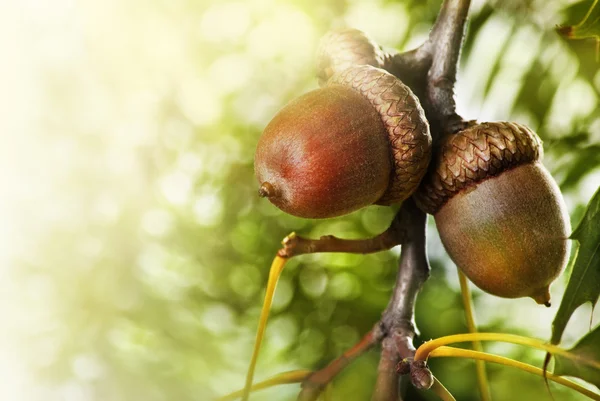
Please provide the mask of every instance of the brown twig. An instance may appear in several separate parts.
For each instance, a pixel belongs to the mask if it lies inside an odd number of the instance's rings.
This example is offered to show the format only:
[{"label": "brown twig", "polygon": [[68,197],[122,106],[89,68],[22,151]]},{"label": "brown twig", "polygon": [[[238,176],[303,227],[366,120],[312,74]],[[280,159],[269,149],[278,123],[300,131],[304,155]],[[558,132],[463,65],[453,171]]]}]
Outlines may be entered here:
[{"label": "brown twig", "polygon": [[387,231],[373,238],[386,239],[382,241],[372,239],[351,241],[328,237],[317,240],[301,239],[300,243],[295,240],[301,237],[294,236],[294,246],[290,246],[291,242],[284,240],[284,256],[291,257],[302,253],[334,251],[341,248],[347,252],[350,245],[355,252],[366,253],[381,250],[381,244],[385,244],[388,248],[401,243],[403,248],[394,294],[380,321],[361,341],[327,366],[313,374],[303,382],[302,389],[298,397],[299,401],[315,401],[327,384],[356,358],[378,343],[382,342],[382,354],[374,400],[388,400],[387,395],[398,392],[398,376],[396,372],[396,366],[400,359],[414,354],[412,340],[416,332],[413,318],[416,295],[429,274],[429,268],[425,252],[425,230],[426,216],[409,198],[401,207]]},{"label": "brown twig", "polygon": [[331,235],[325,236],[315,240],[302,237],[292,233],[282,240],[283,248],[278,251],[279,257],[289,258],[303,254],[331,252],[338,252],[364,254],[379,252],[390,249],[402,243],[405,236],[405,230],[398,213],[387,230],[373,238],[352,240],[348,239],[341,239]]},{"label": "brown twig", "polygon": [[402,220],[407,231],[405,242],[403,243],[396,282],[391,299],[382,317],[382,324],[387,334],[386,338],[382,341],[382,353],[378,370],[378,376],[372,400],[377,401],[390,401],[400,399],[398,393],[398,376],[396,372],[396,366],[400,360],[413,356],[415,350],[412,342],[416,332],[416,327],[414,323],[414,305],[418,293],[429,275],[429,266],[426,254],[426,214],[416,207],[412,200],[407,200],[400,211]]},{"label": "brown twig", "polygon": [[299,401],[315,401],[330,382],[344,369],[357,358],[369,350],[375,345],[380,342],[383,335],[379,323],[371,330],[356,344],[342,355],[331,362],[324,368],[313,373],[302,382],[302,389],[297,399]]},{"label": "brown twig", "polygon": [[456,124],[463,120],[456,113],[456,107],[454,97],[454,88],[456,80],[457,67],[463,40],[470,0],[445,0],[428,40],[429,46],[433,48],[433,58],[431,67],[428,72],[427,87],[427,103],[432,106],[436,120],[445,133],[452,132],[458,128]]},{"label": "brown twig", "polygon": [[[303,382],[301,391],[298,397],[299,401],[315,401],[328,383],[329,383],[347,366],[355,359],[379,342],[382,342],[382,353],[378,370],[378,378],[373,397],[373,401],[388,401],[397,400],[399,378],[396,372],[396,366],[402,358],[411,357],[415,350],[412,344],[416,331],[414,321],[414,304],[419,291],[429,274],[429,267],[425,251],[425,232],[426,216],[410,199],[405,201],[388,230],[376,238],[386,235],[390,237],[390,243],[401,243],[403,247],[395,288],[389,304],[382,316],[381,321],[358,343],[324,368],[312,374]],[[339,239],[333,242],[321,242],[304,239],[309,244],[317,242],[321,246],[341,243]],[[292,251],[289,255],[294,256],[298,254]],[[309,248],[315,253],[317,248]],[[319,251],[326,249],[321,247]]]},{"label": "brown twig", "polygon": [[400,360],[398,351],[393,338],[388,336],[382,340],[382,349],[378,369],[377,379],[372,397],[372,401],[401,401],[402,399],[399,393],[399,378],[396,372],[396,366]]},{"label": "brown twig", "polygon": [[427,41],[414,50],[389,56],[385,68],[390,72],[398,77],[413,90],[421,102],[431,127],[431,131],[434,142],[440,137],[446,134],[455,132],[468,126],[470,122],[462,119],[456,112],[456,107],[454,97],[454,88],[456,80],[457,66],[465,30],[466,21],[471,0],[444,0],[438,17]]},{"label": "brown twig", "polygon": [[[279,256],[288,258],[302,254],[321,252],[371,253],[391,248],[411,241],[410,237],[414,231],[415,218],[415,211],[425,218],[423,212],[419,211],[410,199],[403,205],[394,218],[389,228],[384,232],[370,239],[358,240],[344,240],[329,235],[318,240],[313,240],[293,235],[288,236],[283,242],[284,248],[279,251]],[[355,359],[382,340],[388,333],[390,325],[392,314],[384,315],[381,321],[377,323],[371,331],[364,336],[362,340],[324,368],[314,373],[303,382],[301,391],[298,397],[298,401],[315,401],[326,386],[347,366]],[[390,358],[388,369],[391,375],[395,375],[395,366],[398,361]],[[389,352],[395,358],[398,353],[395,347]],[[397,300],[389,305],[394,305],[402,301]],[[389,322],[385,320],[387,315]]]}]

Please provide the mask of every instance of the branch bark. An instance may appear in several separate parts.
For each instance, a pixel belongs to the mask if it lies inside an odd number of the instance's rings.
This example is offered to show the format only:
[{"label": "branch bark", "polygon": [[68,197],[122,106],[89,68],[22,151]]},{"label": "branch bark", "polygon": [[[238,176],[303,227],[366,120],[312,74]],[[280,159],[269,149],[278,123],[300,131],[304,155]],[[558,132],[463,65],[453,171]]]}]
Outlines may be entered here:
[{"label": "branch bark", "polygon": [[399,393],[399,377],[396,371],[396,367],[399,361],[414,355],[413,339],[416,334],[416,327],[414,321],[414,307],[417,296],[422,286],[429,276],[430,270],[426,254],[426,214],[416,207],[413,201],[409,198],[404,204],[400,211],[402,220],[407,233],[402,249],[397,277],[391,300],[383,314],[381,322],[386,335],[382,342],[382,351],[378,371],[378,376],[373,396],[371,401],[390,401],[401,400]]},{"label": "branch bark", "polygon": [[456,112],[456,106],[454,98],[454,88],[456,80],[457,66],[463,41],[470,0],[444,0],[440,12],[427,41],[417,48],[407,52],[399,53],[389,57],[385,66],[388,71],[395,75],[411,88],[420,100],[431,127],[431,131],[434,142],[445,134],[449,134],[465,128],[470,122],[463,120]]},{"label": "branch bark", "polygon": [[[429,121],[434,144],[444,135],[451,134],[471,124],[457,115],[454,95],[457,67],[464,35],[470,0],[444,0],[439,15],[427,41],[417,49],[388,58],[386,68],[405,82],[419,98]],[[404,217],[402,221],[411,221],[404,228],[408,230],[406,239],[403,244],[396,284],[391,300],[382,317],[382,324],[388,333],[382,342],[382,349],[376,385],[371,401],[396,401],[402,399],[398,392],[399,386],[396,366],[399,361],[414,356],[413,338],[416,334],[414,319],[414,305],[419,290],[428,277],[429,269],[425,246],[426,215],[417,208],[411,201],[407,201],[400,212],[410,213],[410,217]]]},{"label": "branch bark", "polygon": [[456,80],[457,67],[465,31],[465,27],[470,0],[445,0],[443,4],[437,20],[429,36],[428,44],[433,50],[433,58],[431,67],[428,72],[427,87],[427,94],[428,102],[433,108],[439,123],[445,128],[454,124],[458,118],[454,97],[454,88]]},{"label": "branch bark", "polygon": [[406,234],[406,229],[399,213],[398,213],[386,231],[372,238],[351,240],[338,238],[331,235],[325,236],[315,240],[302,237],[292,233],[282,240],[283,248],[278,251],[278,256],[285,258],[289,258],[304,254],[330,252],[338,252],[364,254],[379,252],[390,249],[400,244],[404,241]]},{"label": "branch bark", "polygon": [[371,239],[363,240],[345,240],[328,236],[315,241],[295,236],[290,240],[283,240],[284,247],[278,254],[283,257],[290,257],[305,253],[342,251],[364,253],[379,251],[384,243],[386,249],[402,243],[403,248],[400,260],[400,266],[393,295],[381,319],[361,341],[326,367],[314,373],[303,382],[297,401],[315,401],[329,382],[356,358],[378,343],[382,343],[383,350],[378,372],[378,382],[373,400],[379,401],[396,399],[387,397],[391,394],[398,394],[398,376],[395,369],[400,359],[414,354],[412,340],[416,331],[413,317],[415,297],[429,274],[429,268],[425,252],[425,234],[426,214],[417,208],[413,200],[409,198],[402,206],[385,232]]}]

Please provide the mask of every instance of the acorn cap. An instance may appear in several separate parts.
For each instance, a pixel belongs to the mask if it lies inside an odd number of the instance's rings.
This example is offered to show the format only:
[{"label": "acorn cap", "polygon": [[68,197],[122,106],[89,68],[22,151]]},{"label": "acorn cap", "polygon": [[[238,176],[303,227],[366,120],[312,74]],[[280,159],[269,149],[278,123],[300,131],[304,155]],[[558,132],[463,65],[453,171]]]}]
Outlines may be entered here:
[{"label": "acorn cap", "polygon": [[388,205],[401,202],[411,196],[418,186],[425,174],[431,158],[431,136],[429,130],[429,125],[419,101],[409,88],[394,76],[384,70],[366,65],[350,68],[334,74],[327,85],[340,84],[353,89],[368,99],[379,114],[387,131],[390,147],[390,158],[393,162],[389,185],[386,191],[376,203],[380,205]]},{"label": "acorn cap", "polygon": [[537,135],[528,128],[520,124],[507,122],[487,122],[474,125],[456,133],[443,138],[437,148],[428,172],[415,196],[418,206],[427,213],[434,214],[455,195],[462,191],[467,191],[481,181],[498,175],[505,171],[524,164],[531,163],[540,159],[543,151],[541,141]]},{"label": "acorn cap", "polygon": [[381,48],[362,31],[355,29],[342,29],[329,32],[321,39],[317,53],[317,75],[320,85],[324,85],[331,76],[350,67],[357,65],[370,65],[378,68],[383,66],[385,61],[386,55]]}]

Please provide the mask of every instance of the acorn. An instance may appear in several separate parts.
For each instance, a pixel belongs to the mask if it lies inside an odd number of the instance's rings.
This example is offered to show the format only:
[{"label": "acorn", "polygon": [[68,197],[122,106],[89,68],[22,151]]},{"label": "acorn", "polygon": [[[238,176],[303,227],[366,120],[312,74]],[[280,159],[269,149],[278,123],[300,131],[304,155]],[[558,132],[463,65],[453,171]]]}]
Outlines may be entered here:
[{"label": "acorn", "polygon": [[542,145],[538,136],[524,125],[506,122],[488,122],[473,125],[457,133],[442,138],[435,151],[430,168],[415,196],[416,202],[421,209],[433,215],[443,244],[452,260],[474,284],[488,293],[504,298],[530,297],[540,304],[550,305],[549,286],[563,269],[568,259],[570,226],[568,214],[559,189],[552,177],[541,163]]},{"label": "acorn", "polygon": [[427,121],[418,100],[406,85],[391,74],[371,66],[363,65],[348,68],[334,74],[324,88],[309,92],[285,106],[266,127],[258,143],[255,159],[255,174],[260,185],[259,194],[287,213],[305,218],[325,218],[343,215],[372,204],[387,205],[402,202],[414,192],[426,172],[431,156],[431,137]]},{"label": "acorn", "polygon": [[330,31],[321,39],[317,53],[317,77],[322,87],[336,72],[340,72],[355,65],[369,65],[378,68],[383,68],[389,57],[374,41],[363,32],[359,30],[351,28]]}]

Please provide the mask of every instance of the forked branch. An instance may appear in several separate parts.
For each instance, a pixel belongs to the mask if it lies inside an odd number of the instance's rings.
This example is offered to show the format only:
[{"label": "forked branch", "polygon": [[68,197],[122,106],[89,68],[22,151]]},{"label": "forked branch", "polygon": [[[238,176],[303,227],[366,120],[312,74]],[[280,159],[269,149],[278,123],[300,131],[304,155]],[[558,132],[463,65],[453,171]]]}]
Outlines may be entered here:
[{"label": "forked branch", "polygon": [[[396,366],[401,359],[413,356],[415,350],[412,344],[416,331],[414,320],[414,305],[418,293],[430,273],[425,248],[426,215],[409,198],[402,206],[389,229],[376,238],[386,238],[385,244],[402,244],[402,250],[396,283],[391,300],[383,314],[380,322],[355,346],[323,369],[314,373],[305,380],[302,390],[298,397],[298,401],[312,401],[316,399],[327,384],[333,380],[335,376],[353,360],[378,342],[382,343],[382,354],[378,371],[378,379],[373,397],[374,401],[397,400],[399,376],[396,372]],[[328,236],[325,241],[302,239],[308,245],[317,243],[318,247],[303,246],[302,250],[318,251],[339,249],[337,245],[345,244],[345,240],[330,241]],[[371,245],[381,243],[377,241],[368,240]],[[367,250],[361,246],[355,249]],[[292,256],[299,254],[292,252]],[[361,243],[357,239],[356,244]]]},{"label": "forked branch", "polygon": [[431,127],[432,136],[435,141],[443,135],[455,132],[466,127],[469,123],[456,114],[456,106],[454,98],[454,89],[456,80],[457,68],[464,35],[470,0],[444,0],[438,17],[427,41],[417,48],[407,52],[397,54],[390,58],[385,68],[405,82],[419,98]]},{"label": "forked branch", "polygon": [[[456,105],[454,99],[454,88],[456,80],[457,67],[463,40],[470,0],[444,0],[439,15],[427,41],[415,50],[399,54],[391,58],[388,64],[388,70],[406,82],[419,98],[429,121],[434,142],[444,135],[456,132],[469,124],[456,114]],[[384,314],[382,319],[390,334],[382,343],[383,347],[376,386],[373,396],[373,401],[393,401],[401,399],[398,393],[398,376],[389,370],[393,361],[397,362],[414,354],[412,342],[415,333],[414,320],[414,303],[419,290],[428,276],[429,269],[425,248],[425,230],[426,216],[416,207],[412,208],[409,201],[402,209],[413,216],[412,225],[406,227],[409,231],[407,239],[403,246],[398,275],[392,298]]]},{"label": "forked branch", "polygon": [[[316,240],[308,239],[291,234],[282,241],[283,247],[278,253],[274,260],[270,270],[263,307],[261,313],[254,347],[244,389],[242,393],[242,401],[248,400],[253,381],[254,372],[266,326],[276,285],[287,261],[291,257],[307,253],[328,252],[370,253],[388,249],[411,240],[414,230],[415,221],[424,221],[424,213],[419,211],[412,201],[407,201],[401,208],[386,231],[373,238],[361,240],[347,240],[329,236]],[[311,376],[306,382],[300,399],[307,400],[316,399],[321,391],[338,373],[354,359],[383,338],[383,334],[391,326],[385,326],[386,330],[382,330],[381,325],[377,325],[372,333],[364,338],[362,342],[324,369]],[[421,218],[415,215],[415,211],[420,214]],[[424,224],[422,230],[424,234]]]},{"label": "forked branch", "polygon": [[456,80],[457,67],[465,31],[465,27],[470,0],[446,0],[443,4],[426,46],[432,49],[432,64],[428,72],[427,85],[427,103],[431,105],[437,120],[443,128],[453,127],[461,119],[456,113],[456,107],[454,97],[454,88]]},{"label": "forked branch", "polygon": [[382,342],[382,350],[378,372],[378,376],[372,399],[374,401],[394,401],[399,399],[398,386],[399,377],[396,371],[396,367],[400,360],[414,356],[415,349],[412,343],[416,332],[414,320],[414,305],[418,294],[423,284],[429,276],[429,266],[426,254],[426,214],[416,207],[413,201],[409,199],[404,203],[400,212],[407,231],[406,239],[403,243],[396,282],[391,299],[382,317],[382,323],[386,336]]}]

